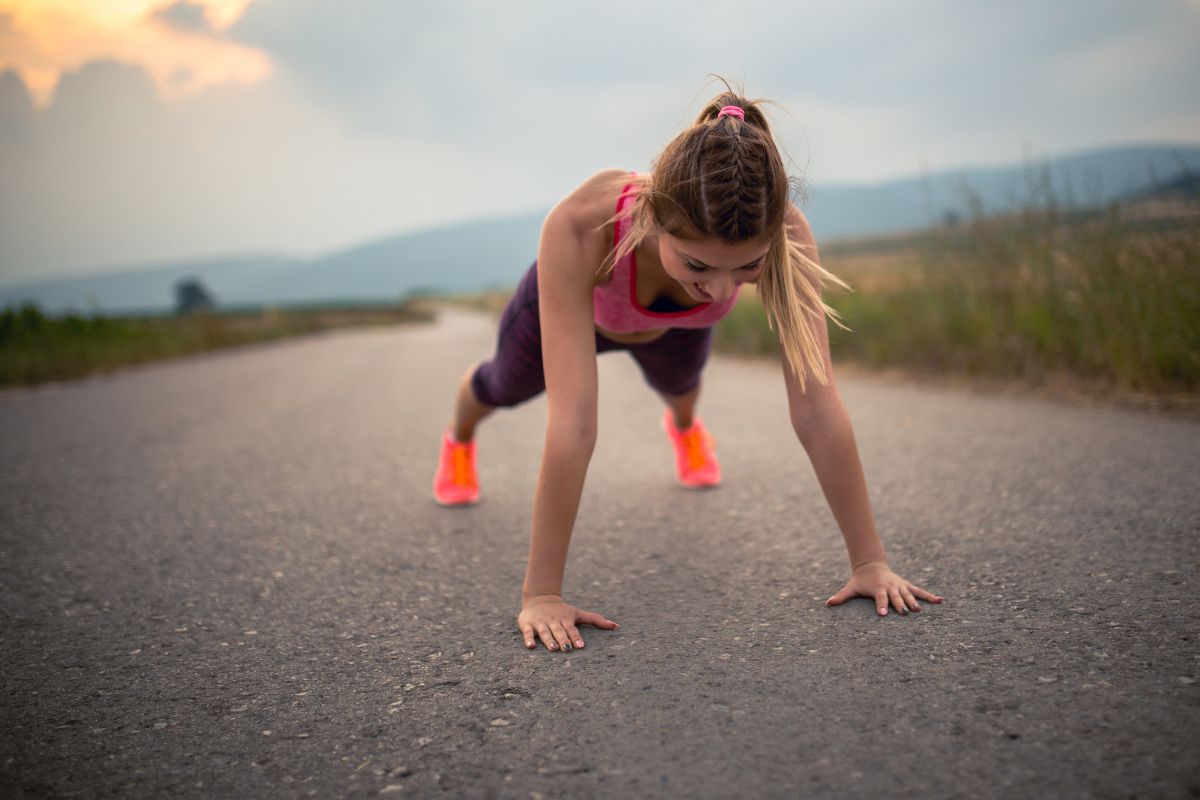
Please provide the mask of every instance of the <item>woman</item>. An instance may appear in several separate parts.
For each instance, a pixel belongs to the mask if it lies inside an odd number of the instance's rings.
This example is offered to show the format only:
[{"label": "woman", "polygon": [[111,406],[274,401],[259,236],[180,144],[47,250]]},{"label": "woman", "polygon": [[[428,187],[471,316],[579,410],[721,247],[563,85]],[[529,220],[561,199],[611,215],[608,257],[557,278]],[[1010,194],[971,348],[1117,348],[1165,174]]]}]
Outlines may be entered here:
[{"label": "woman", "polygon": [[663,424],[676,451],[679,482],[690,487],[716,486],[721,479],[712,439],[696,415],[701,373],[710,348],[713,325],[733,308],[741,283],[755,283],[769,319],[779,335],[792,425],[811,462],[845,540],[852,568],[850,580],[825,603],[832,606],[858,595],[872,597],[881,616],[892,604],[900,614],[921,610],[917,597],[937,603],[943,599],[892,573],[876,530],[850,421],[833,382],[825,317],[837,318],[821,299],[822,280],[845,285],[817,264],[817,249],[806,219],[789,200],[790,181],[759,105],[728,91],[711,100],[693,124],[666,147],[647,176],[612,169],[596,173],[552,209],[543,225],[537,256],[502,315],[495,357],[469,369],[460,383],[451,427],[445,432],[433,494],[443,506],[477,502],[474,435],[476,425],[497,407],[512,407],[546,390],[549,407],[544,453],[535,496],[529,557],[517,623],[527,648],[535,648],[535,634],[549,651],[584,647],[578,623],[612,629],[620,626],[603,616],[563,602],[562,581],[569,542],[597,429],[597,353],[628,349],[666,405]]}]

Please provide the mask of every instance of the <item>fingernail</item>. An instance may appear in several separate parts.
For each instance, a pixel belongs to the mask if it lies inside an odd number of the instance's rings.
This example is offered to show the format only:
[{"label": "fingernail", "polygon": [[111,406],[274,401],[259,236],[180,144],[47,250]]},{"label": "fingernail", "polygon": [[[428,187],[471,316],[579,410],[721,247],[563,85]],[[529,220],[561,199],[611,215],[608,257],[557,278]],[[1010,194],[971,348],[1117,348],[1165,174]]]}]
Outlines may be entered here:
[{"label": "fingernail", "polygon": [[584,647],[584,641],[580,639],[576,641],[576,647],[580,648]]},{"label": "fingernail", "polygon": [[571,643],[568,642],[563,644],[563,650],[565,651],[569,651],[573,649]]},{"label": "fingernail", "polygon": [[887,613],[887,609],[885,608],[880,608],[879,611],[880,615],[886,615]]}]

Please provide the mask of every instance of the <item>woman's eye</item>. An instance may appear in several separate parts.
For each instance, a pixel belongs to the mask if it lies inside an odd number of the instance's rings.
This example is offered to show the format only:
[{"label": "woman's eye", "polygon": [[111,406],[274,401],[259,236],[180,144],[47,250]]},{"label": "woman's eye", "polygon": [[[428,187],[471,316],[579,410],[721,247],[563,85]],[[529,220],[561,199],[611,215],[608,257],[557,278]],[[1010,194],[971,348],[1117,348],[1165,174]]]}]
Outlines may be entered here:
[{"label": "woman's eye", "polygon": [[743,271],[749,272],[757,269],[762,266],[762,262],[760,262],[740,268]]},{"label": "woman's eye", "polygon": [[697,266],[689,262],[685,261],[685,266],[690,270],[694,272],[701,273],[705,272],[707,268]]}]

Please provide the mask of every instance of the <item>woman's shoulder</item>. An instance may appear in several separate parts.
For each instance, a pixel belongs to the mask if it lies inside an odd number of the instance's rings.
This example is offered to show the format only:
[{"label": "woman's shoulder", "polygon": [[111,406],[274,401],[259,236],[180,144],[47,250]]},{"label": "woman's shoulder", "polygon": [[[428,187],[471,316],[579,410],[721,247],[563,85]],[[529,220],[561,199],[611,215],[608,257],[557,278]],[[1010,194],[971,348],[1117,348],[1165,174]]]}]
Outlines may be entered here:
[{"label": "woman's shoulder", "polygon": [[[623,186],[628,184],[633,177],[629,170],[607,169],[596,172],[587,178],[551,209],[542,227],[539,245],[539,263],[548,263],[551,259],[542,257],[559,254],[557,270],[576,276],[581,284],[597,285],[598,273],[613,244],[613,217]],[[560,256],[566,252],[572,254],[565,259]]]},{"label": "woman's shoulder", "polygon": [[582,232],[590,232],[594,233],[608,226],[610,218],[614,215],[619,198],[624,187],[632,181],[633,173],[628,169],[610,168],[595,172],[580,184],[555,206],[555,212],[563,214],[571,221],[573,227]]}]

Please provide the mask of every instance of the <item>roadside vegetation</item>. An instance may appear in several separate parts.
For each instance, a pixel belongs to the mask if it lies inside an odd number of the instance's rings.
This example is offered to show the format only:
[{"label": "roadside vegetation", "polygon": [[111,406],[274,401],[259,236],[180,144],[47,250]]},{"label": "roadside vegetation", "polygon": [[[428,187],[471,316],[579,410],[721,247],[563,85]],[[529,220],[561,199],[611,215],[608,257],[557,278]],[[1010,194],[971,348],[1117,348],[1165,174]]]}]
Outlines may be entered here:
[{"label": "roadside vegetation", "polygon": [[[830,290],[825,298],[841,315],[850,332],[830,326],[833,357],[873,367],[898,367],[908,371],[1016,380],[1029,386],[1069,377],[1103,389],[1194,400],[1200,392],[1200,205],[1194,195],[1092,211],[1065,210],[1051,201],[1031,203],[1016,213],[988,216],[978,208],[968,221],[951,220],[937,229],[889,239],[836,243],[822,250],[822,264],[851,284],[855,291]],[[732,314],[717,327],[717,347],[726,353],[773,354],[778,346],[753,292],[747,292]]]},{"label": "roadside vegetation", "polygon": [[[928,375],[1002,380],[1033,387],[1074,381],[1086,394],[1151,398],[1154,405],[1200,408],[1200,207],[1194,178],[1175,191],[1099,211],[1062,208],[1047,194],[1009,214],[986,214],[977,202],[968,219],[949,218],[935,229],[894,236],[824,243],[821,263],[852,285],[853,291],[829,290],[825,298],[852,330],[829,326],[834,361]],[[392,306],[211,311],[147,317],[49,316],[32,306],[0,310],[0,385],[18,385],[74,377],[122,365],[346,326],[432,321],[435,303],[449,303],[498,315],[512,291],[493,290],[454,297],[419,297]],[[720,353],[774,355],[779,345],[750,286],[735,308],[716,328],[716,348]]]},{"label": "roadside vegetation", "polygon": [[187,314],[154,316],[48,315],[32,304],[0,310],[0,385],[28,385],[76,377],[125,365],[349,326],[398,324],[433,320],[433,312],[424,301],[411,301],[391,306],[278,309],[271,308],[242,311],[203,311]]}]

